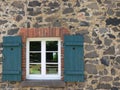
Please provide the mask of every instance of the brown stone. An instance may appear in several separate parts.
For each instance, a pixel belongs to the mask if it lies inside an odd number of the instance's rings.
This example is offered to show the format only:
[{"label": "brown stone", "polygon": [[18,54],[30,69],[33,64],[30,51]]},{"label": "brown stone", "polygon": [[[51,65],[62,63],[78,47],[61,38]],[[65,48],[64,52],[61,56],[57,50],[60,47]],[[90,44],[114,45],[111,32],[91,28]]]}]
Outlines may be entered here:
[{"label": "brown stone", "polygon": [[97,3],[90,3],[92,4],[88,4],[87,7],[91,9],[94,9],[98,10],[99,9]]},{"label": "brown stone", "polygon": [[100,78],[100,82],[109,82],[113,80],[113,77],[109,76],[105,76]]}]

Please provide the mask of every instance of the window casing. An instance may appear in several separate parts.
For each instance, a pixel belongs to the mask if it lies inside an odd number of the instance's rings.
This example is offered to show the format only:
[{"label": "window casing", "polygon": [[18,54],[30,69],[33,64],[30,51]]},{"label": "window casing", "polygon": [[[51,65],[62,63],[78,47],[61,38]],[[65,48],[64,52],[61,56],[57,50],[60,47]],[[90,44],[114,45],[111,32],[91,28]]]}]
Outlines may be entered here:
[{"label": "window casing", "polygon": [[28,38],[27,41],[26,58],[27,56],[26,65],[26,79],[38,79],[42,80],[42,79],[44,80],[49,79],[47,80],[52,79],[61,79],[61,43],[60,38],[55,38],[57,37],[53,38],[54,37],[50,38]]}]

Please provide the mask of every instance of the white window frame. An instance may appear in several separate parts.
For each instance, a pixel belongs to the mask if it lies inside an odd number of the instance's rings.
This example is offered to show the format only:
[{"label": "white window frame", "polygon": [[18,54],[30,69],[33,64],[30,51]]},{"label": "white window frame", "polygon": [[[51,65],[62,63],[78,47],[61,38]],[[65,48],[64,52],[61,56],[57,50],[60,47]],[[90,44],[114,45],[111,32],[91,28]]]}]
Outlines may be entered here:
[{"label": "white window frame", "polygon": [[[26,47],[26,79],[30,79],[45,80],[50,80],[53,79],[51,80],[57,79],[61,79],[61,42],[60,38],[56,37],[49,37],[45,38],[27,38]],[[48,41],[58,41],[58,74],[53,74],[49,75],[44,73],[46,73],[45,66],[46,68],[45,64],[46,66],[46,60],[45,62],[46,58],[45,53],[43,53],[42,52],[46,51],[43,49],[47,48],[44,46],[46,45],[45,42]],[[41,51],[42,55],[41,53],[41,67],[43,67],[41,70],[41,75],[35,75],[29,74],[29,62],[30,64],[29,60],[30,59],[29,56],[30,49],[29,51],[30,41],[41,41],[41,48],[42,46]]]}]

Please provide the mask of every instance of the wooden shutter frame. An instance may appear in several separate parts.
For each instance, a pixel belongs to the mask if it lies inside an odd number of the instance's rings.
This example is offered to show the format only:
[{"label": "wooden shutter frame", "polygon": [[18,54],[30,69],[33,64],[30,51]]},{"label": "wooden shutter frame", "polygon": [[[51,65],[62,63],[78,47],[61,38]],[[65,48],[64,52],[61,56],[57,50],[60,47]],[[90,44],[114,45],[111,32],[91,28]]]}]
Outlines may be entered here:
[{"label": "wooden shutter frame", "polygon": [[[64,81],[69,82],[83,82],[84,80],[84,62],[83,58],[84,54],[83,56],[84,52],[83,47],[84,40],[83,36],[79,35],[65,35],[64,38]],[[73,63],[75,62],[73,61],[68,60],[70,61],[68,62],[66,61],[68,61],[67,58],[68,56],[69,58],[69,55],[65,53],[70,52],[70,48],[69,50],[68,48],[69,51],[66,51],[66,47],[73,47],[71,46],[76,47],[82,48],[80,49],[82,50],[81,53],[82,53],[81,58],[83,59],[78,62],[82,62],[78,64],[78,63],[75,64],[82,65],[78,67],[81,68],[79,70],[75,70],[75,67],[74,69],[73,67],[71,71],[66,65],[69,63]],[[71,64],[71,68],[72,66],[72,64]]]},{"label": "wooden shutter frame", "polygon": [[[2,81],[21,81],[22,71],[21,63],[22,59],[21,53],[22,51],[22,40],[20,36],[7,36],[3,37],[3,58],[4,56],[3,61],[3,65],[2,72],[3,70],[2,75]],[[13,57],[11,56],[12,59],[16,59],[17,61],[12,60],[10,61],[9,62],[10,59],[9,56],[12,55],[14,56]],[[13,50],[13,52],[19,55],[14,55],[11,53],[10,52],[10,48],[12,52],[12,48]],[[16,67],[15,68],[15,69],[13,68],[13,69],[9,67]],[[7,55],[8,54],[10,55]],[[6,64],[8,65],[5,65]],[[11,63],[11,66],[10,65]],[[15,66],[12,66],[13,65]]]}]

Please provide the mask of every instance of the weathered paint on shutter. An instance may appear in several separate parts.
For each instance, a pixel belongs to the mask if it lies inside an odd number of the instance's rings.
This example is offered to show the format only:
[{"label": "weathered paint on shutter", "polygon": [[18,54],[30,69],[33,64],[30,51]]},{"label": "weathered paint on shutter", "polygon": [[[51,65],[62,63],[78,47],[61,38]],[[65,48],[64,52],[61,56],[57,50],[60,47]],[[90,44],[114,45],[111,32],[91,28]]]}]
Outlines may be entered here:
[{"label": "weathered paint on shutter", "polygon": [[7,37],[3,37],[3,65],[2,80],[5,81],[21,81],[21,72],[22,74],[21,69],[21,57],[22,59],[21,55],[21,51],[22,45],[21,37],[19,36],[5,36]]},{"label": "weathered paint on shutter", "polygon": [[64,81],[73,82],[80,82],[84,81],[84,64],[83,55],[84,57],[83,52],[84,54],[83,45],[83,41],[84,43],[83,38],[83,36],[79,35],[65,35],[64,38]]}]

